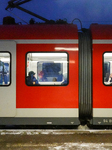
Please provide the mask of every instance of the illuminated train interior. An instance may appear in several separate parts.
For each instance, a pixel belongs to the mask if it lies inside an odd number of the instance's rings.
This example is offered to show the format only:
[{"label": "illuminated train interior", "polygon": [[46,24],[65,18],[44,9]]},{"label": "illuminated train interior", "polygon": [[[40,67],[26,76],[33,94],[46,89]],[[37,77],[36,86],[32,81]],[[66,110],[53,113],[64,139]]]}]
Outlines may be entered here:
[{"label": "illuminated train interior", "polygon": [[68,76],[67,78],[68,72],[68,60],[67,60],[68,58],[67,53],[27,53],[27,75],[28,77],[28,73],[31,71],[35,72],[35,76],[38,81],[39,81],[38,84],[41,85],[56,85],[67,84],[68,82]]}]

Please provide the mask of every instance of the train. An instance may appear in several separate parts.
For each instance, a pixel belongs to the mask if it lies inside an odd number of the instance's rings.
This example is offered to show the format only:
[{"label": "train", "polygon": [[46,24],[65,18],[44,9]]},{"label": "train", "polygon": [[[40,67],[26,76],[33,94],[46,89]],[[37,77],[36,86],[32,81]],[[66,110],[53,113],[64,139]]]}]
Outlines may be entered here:
[{"label": "train", "polygon": [[77,25],[73,24],[35,24],[31,25],[0,25],[0,125],[74,125],[78,125],[89,122],[90,125],[112,125],[112,83],[111,79],[112,77],[112,25],[91,24],[89,29],[85,31],[78,31]]}]

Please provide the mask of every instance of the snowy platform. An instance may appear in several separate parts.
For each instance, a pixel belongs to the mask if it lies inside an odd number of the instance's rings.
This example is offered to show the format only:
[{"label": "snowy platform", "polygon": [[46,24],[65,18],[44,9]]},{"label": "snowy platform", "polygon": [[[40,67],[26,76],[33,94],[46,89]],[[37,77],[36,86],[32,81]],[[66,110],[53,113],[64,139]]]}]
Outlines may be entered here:
[{"label": "snowy platform", "polygon": [[0,130],[0,150],[7,150],[5,149],[12,150],[36,150],[92,150],[90,149],[95,150],[101,149],[99,150],[111,150],[112,148],[112,130],[72,130],[74,129],[68,130],[32,130],[34,129],[26,130],[16,130],[10,129],[12,130]]}]

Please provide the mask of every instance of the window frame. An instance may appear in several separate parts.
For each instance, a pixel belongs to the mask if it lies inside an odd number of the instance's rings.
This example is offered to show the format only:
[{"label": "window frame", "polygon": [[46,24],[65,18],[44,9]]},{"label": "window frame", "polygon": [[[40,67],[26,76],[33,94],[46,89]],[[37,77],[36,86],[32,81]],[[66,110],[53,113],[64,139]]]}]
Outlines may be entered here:
[{"label": "window frame", "polygon": [[9,65],[10,65],[9,72],[9,77],[10,83],[6,85],[4,84],[5,85],[0,85],[0,87],[6,87],[10,86],[12,82],[11,81],[12,74],[11,73],[12,68],[11,64],[12,60],[12,56],[10,52],[8,51],[0,51],[0,53],[8,53],[9,55],[10,60]]},{"label": "window frame", "polygon": [[[42,86],[67,86],[69,83],[69,54],[67,52],[61,51],[62,52],[58,51],[60,52],[48,51],[29,51],[26,53],[25,60],[26,63],[25,68],[25,84],[28,86],[33,86],[31,87],[37,86],[35,87]],[[55,84],[50,84],[52,85],[48,84],[44,84],[32,85],[28,85],[26,81],[27,73],[27,57],[28,53],[66,53],[67,55],[67,82],[68,80],[67,84],[59,84],[61,85]]]},{"label": "window frame", "polygon": [[112,51],[107,51],[103,53],[103,63],[102,64],[103,68],[102,71],[103,69],[103,74],[102,81],[104,86],[112,86],[112,84],[105,84],[104,79],[104,71],[105,73],[104,68],[104,54],[107,53],[112,53]]}]

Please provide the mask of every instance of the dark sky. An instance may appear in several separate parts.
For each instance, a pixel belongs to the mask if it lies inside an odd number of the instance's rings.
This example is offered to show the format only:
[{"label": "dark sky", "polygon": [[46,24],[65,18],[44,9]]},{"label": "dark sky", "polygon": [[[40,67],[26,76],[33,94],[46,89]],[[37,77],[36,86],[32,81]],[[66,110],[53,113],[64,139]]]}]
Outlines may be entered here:
[{"label": "dark sky", "polygon": [[[53,20],[64,19],[66,18],[68,23],[70,23],[72,22],[74,18],[78,18],[81,20],[83,28],[89,28],[90,24],[92,23],[107,24],[111,24],[112,22],[112,0],[33,0],[31,1],[21,5],[21,7],[23,7],[37,14],[46,18],[46,19]],[[3,17],[10,16],[14,17],[17,23],[18,22],[22,22],[24,25],[25,23],[20,20],[12,14],[10,14],[13,13],[19,17],[23,20],[29,23],[30,18],[34,18],[36,22],[41,22],[41,20],[34,17],[21,11],[16,8],[14,8],[11,12],[6,11],[5,8],[7,7],[8,3],[9,0],[0,0],[0,24],[2,24]],[[80,29],[80,25],[78,21],[74,21],[74,25],[76,23]]]}]

